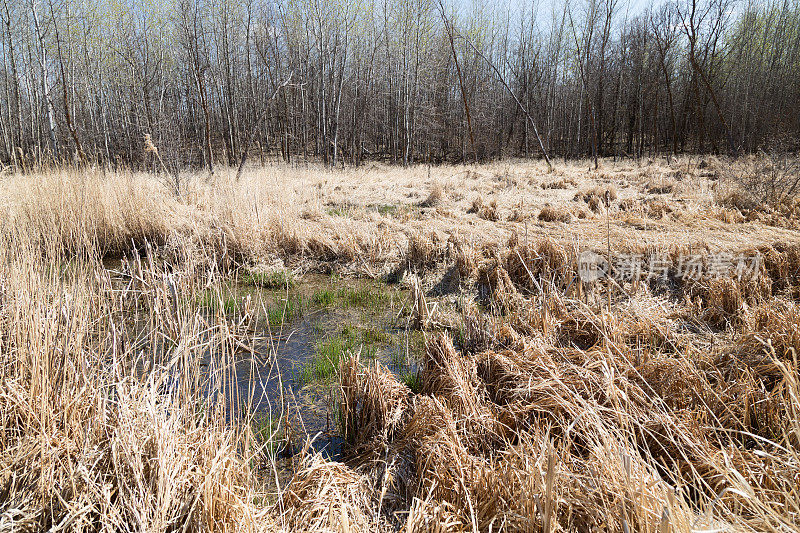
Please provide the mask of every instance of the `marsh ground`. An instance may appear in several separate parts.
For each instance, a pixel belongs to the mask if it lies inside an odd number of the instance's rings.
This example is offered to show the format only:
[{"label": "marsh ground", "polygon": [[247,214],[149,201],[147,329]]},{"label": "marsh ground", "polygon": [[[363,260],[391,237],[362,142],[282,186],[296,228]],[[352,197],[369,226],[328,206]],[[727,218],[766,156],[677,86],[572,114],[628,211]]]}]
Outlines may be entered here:
[{"label": "marsh ground", "polygon": [[[185,177],[178,197],[156,176],[74,169],[0,178],[0,419],[0,526],[35,529],[105,524],[109,529],[358,530],[458,531],[463,530],[594,531],[791,530],[800,524],[800,392],[796,354],[800,346],[800,208],[791,198],[768,205],[753,198],[738,177],[753,171],[752,161],[689,157],[671,161],[558,163],[552,173],[540,162],[516,161],[484,165],[396,168],[374,164],[347,170],[284,166],[249,170],[238,183],[231,172]],[[275,410],[244,408],[234,397],[252,396],[253,384],[284,376],[281,355],[294,334],[299,339],[292,394],[307,395],[343,446],[335,458],[306,443],[320,431],[303,431],[282,394],[265,393]],[[606,277],[586,278],[586,253],[615,267]]]}]

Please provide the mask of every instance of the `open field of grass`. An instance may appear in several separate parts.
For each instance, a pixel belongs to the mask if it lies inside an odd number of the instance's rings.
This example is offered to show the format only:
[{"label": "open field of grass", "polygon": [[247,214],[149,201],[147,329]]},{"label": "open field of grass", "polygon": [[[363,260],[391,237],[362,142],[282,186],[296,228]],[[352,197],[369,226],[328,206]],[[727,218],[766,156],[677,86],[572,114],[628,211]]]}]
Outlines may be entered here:
[{"label": "open field of grass", "polygon": [[[789,198],[770,206],[753,200],[734,177],[750,170],[751,162],[696,157],[652,162],[562,162],[549,174],[542,163],[521,161],[486,165],[396,168],[374,164],[346,171],[282,166],[250,170],[236,183],[233,171],[187,178],[178,197],[154,175],[69,170],[0,178],[0,530],[91,529],[163,531],[322,531],[796,531],[800,524],[800,204]],[[409,297],[391,309],[393,324],[405,324],[406,337],[368,324],[350,323],[316,339],[300,380],[326,382],[344,450],[335,460],[297,446],[283,397],[269,415],[248,412],[253,398],[232,395],[235,362],[254,345],[258,316],[290,337],[289,324],[308,313],[336,307],[367,317],[394,299],[397,286]],[[373,354],[379,347],[404,343],[416,366],[396,375]],[[325,273],[325,283],[300,295],[304,274]],[[268,302],[232,289],[232,281],[270,294]],[[120,276],[112,279],[107,262],[122,257]],[[284,465],[277,450],[295,449]],[[356,277],[379,280],[357,285]]]}]

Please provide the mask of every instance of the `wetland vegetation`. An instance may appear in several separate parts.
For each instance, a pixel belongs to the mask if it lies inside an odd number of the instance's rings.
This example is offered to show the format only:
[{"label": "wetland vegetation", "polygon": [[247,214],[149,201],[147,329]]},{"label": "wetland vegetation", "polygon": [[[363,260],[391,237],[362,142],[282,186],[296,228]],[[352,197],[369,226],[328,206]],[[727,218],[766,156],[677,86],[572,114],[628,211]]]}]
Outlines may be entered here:
[{"label": "wetland vegetation", "polygon": [[[189,177],[179,198],[150,175],[64,172],[9,177],[0,184],[0,525],[29,530],[96,524],[115,530],[217,530],[598,531],[791,530],[799,525],[800,433],[800,236],[795,203],[771,209],[737,199],[743,191],[725,175],[745,163],[707,159],[640,164],[608,162],[596,173],[584,163],[558,165],[552,173],[541,163],[352,171],[286,169],[276,175]],[[342,199],[336,187],[349,188],[347,213],[326,214],[318,195]],[[277,194],[300,182],[292,198]]]}]

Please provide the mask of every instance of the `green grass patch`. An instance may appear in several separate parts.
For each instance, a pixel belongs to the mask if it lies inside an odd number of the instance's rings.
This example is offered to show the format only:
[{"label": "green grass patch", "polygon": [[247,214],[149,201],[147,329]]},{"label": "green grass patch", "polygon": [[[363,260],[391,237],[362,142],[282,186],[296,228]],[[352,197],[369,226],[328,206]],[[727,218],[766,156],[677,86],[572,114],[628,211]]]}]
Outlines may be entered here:
[{"label": "green grass patch", "polygon": [[274,306],[266,309],[266,318],[271,328],[277,328],[283,325],[284,323],[289,322],[303,315],[303,301],[301,295],[295,295],[290,297],[284,302],[280,302]]},{"label": "green grass patch", "polygon": [[390,339],[390,335],[385,331],[374,327],[364,328],[361,331],[361,339],[364,344],[384,344],[388,343]]},{"label": "green grass patch", "polygon": [[420,394],[422,387],[422,383],[420,373],[417,371],[410,371],[404,373],[400,375],[401,382],[405,384],[414,394]]},{"label": "green grass patch", "polygon": [[373,209],[378,213],[385,216],[396,216],[399,210],[399,206],[395,204],[371,204],[368,208]]},{"label": "green grass patch", "polygon": [[332,217],[339,216],[344,217],[348,215],[348,209],[341,207],[327,207],[325,211],[328,215]]},{"label": "green grass patch", "polygon": [[336,375],[341,362],[347,355],[360,349],[362,357],[373,360],[377,355],[378,346],[388,342],[389,338],[387,333],[376,328],[362,328],[348,324],[346,324],[341,331],[333,335],[319,339],[315,345],[313,354],[303,366],[298,376],[301,384],[305,384],[317,381],[324,382],[328,381]]},{"label": "green grass patch", "polygon": [[265,272],[253,271],[248,271],[242,278],[242,283],[249,286],[271,289],[290,289],[295,287],[297,282],[293,275],[289,272],[285,270],[280,270],[276,271]]},{"label": "green grass patch", "polygon": [[360,288],[342,287],[337,292],[337,297],[345,306],[352,307],[373,308],[377,307],[387,300],[388,296],[385,291],[365,286]]},{"label": "green grass patch", "polygon": [[312,356],[303,366],[300,372],[299,379],[302,384],[310,383],[314,381],[327,381],[335,375],[346,352],[353,348],[353,344],[346,338],[340,335],[319,341],[316,345]]},{"label": "green grass patch", "polygon": [[322,289],[315,292],[312,296],[312,303],[317,306],[322,307],[329,307],[333,305],[336,299],[336,295],[335,291],[328,289]]},{"label": "green grass patch", "polygon": [[381,288],[363,286],[361,287],[341,287],[335,290],[330,288],[321,289],[317,291],[312,295],[311,300],[313,304],[319,307],[330,307],[335,305],[339,305],[343,307],[355,307],[367,309],[376,309],[382,305],[389,297],[386,291]]},{"label": "green grass patch", "polygon": [[222,312],[226,314],[231,314],[235,312],[238,306],[237,298],[226,291],[221,291],[214,289],[207,289],[199,293],[195,298],[195,303],[198,307],[208,309],[217,312]]}]

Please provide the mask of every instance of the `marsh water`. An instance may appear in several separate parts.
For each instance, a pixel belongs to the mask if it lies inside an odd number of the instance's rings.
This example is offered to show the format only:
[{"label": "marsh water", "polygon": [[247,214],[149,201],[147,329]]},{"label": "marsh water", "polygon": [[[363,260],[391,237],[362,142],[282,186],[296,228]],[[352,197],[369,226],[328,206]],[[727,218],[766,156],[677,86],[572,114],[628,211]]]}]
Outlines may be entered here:
[{"label": "marsh water", "polygon": [[[215,293],[215,298],[193,303],[209,314],[220,311],[235,316],[243,301],[248,301],[255,314],[242,341],[230,356],[220,358],[211,349],[205,352],[200,362],[206,401],[219,401],[218,394],[224,394],[230,417],[246,417],[260,436],[273,438],[270,447],[277,459],[289,458],[307,445],[313,450],[333,459],[341,456],[344,445],[338,423],[338,387],[335,371],[341,358],[357,352],[363,361],[378,360],[402,380],[410,379],[417,371],[417,355],[421,347],[421,336],[409,326],[407,315],[410,299],[407,292],[379,281],[306,274],[280,288],[242,280],[230,283],[222,295]],[[107,262],[106,267],[113,278],[121,279],[123,269],[119,262]]]},{"label": "marsh water", "polygon": [[[334,458],[340,455],[343,446],[338,425],[338,384],[333,375],[316,375],[315,368],[320,359],[335,358],[340,348],[342,357],[358,352],[364,361],[377,359],[400,378],[415,372],[417,367],[414,345],[418,344],[413,331],[403,326],[397,316],[399,302],[392,302],[369,312],[338,306],[314,308],[313,303],[302,314],[287,321],[280,330],[262,327],[254,341],[251,353],[246,350],[239,352],[233,364],[236,388],[231,390],[230,404],[243,410],[247,407],[273,429],[280,422],[277,417],[289,418],[291,438],[280,446],[284,456],[294,453],[309,440],[312,449]],[[283,429],[278,429],[279,436],[283,439]]]}]

